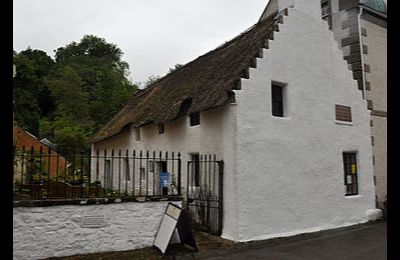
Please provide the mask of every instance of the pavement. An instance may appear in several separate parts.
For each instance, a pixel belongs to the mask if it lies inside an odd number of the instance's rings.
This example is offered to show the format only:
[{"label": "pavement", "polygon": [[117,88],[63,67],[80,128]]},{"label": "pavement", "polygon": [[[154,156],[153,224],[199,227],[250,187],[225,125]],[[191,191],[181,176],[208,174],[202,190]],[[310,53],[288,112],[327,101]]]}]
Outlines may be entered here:
[{"label": "pavement", "polygon": [[[349,227],[300,235],[286,238],[280,238],[254,242],[230,244],[230,245],[215,241],[220,247],[212,249],[212,247],[207,249],[207,244],[199,244],[200,252],[187,254],[180,256],[176,256],[172,258],[184,260],[189,259],[210,259],[214,260],[219,259],[262,259],[297,260],[304,259],[311,260],[315,259],[332,260],[360,259],[365,260],[382,260],[387,259],[387,221],[376,221],[378,222],[367,223]],[[211,246],[214,242],[210,242]]]}]

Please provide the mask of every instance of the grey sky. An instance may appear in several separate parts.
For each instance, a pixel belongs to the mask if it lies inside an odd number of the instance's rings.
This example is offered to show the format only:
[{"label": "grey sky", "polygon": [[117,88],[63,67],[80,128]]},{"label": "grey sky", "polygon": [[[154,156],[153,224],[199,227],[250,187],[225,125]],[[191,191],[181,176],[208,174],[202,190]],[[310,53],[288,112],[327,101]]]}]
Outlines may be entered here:
[{"label": "grey sky", "polygon": [[13,0],[13,43],[15,51],[19,52],[29,47],[45,51],[53,57],[53,50],[75,41],[79,41],[84,34],[92,34],[104,38],[108,42],[117,44],[125,54],[123,59],[129,63],[131,72],[130,79],[134,82],[143,82],[151,75],[165,75],[169,68],[178,63],[184,64],[208,52],[237,35],[256,23],[269,0],[113,0]]}]

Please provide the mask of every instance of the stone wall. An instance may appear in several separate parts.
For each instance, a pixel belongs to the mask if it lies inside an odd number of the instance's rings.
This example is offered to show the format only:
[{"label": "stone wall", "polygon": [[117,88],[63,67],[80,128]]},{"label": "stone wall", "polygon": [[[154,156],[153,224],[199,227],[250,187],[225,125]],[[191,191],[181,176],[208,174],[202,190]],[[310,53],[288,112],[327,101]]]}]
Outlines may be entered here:
[{"label": "stone wall", "polygon": [[[119,203],[100,205],[88,205],[82,206],[72,205],[45,207],[14,207],[13,212],[13,259],[41,259],[51,257],[56,257],[99,252],[132,250],[152,246],[158,227],[167,205],[167,201],[162,202],[147,202],[141,203],[137,202]],[[172,202],[180,206],[182,202]]]}]

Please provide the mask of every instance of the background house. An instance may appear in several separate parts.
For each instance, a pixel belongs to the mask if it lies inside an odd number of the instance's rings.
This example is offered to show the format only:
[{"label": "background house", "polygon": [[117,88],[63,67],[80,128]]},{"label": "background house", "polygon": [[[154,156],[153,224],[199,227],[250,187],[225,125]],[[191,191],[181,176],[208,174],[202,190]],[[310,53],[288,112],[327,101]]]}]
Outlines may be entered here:
[{"label": "background house", "polygon": [[[33,135],[27,131],[20,127],[15,125],[13,128],[13,134],[15,153],[25,152],[25,156],[19,155],[14,157],[16,161],[14,167],[14,182],[19,183],[21,182],[21,176],[23,176],[23,182],[26,183],[29,172],[27,169],[31,164],[28,159],[36,158],[38,161],[41,149],[42,153],[43,163],[42,172],[46,172],[46,176],[42,177],[47,180],[48,172],[50,177],[55,178],[57,175],[62,176],[66,173],[68,163],[66,159],[62,156],[58,154],[47,146],[43,144]],[[31,154],[33,148],[34,158]],[[38,174],[35,170],[34,174]]]},{"label": "background house", "polygon": [[382,208],[387,192],[387,8],[386,1],[382,0],[323,0],[321,3],[323,11],[323,18],[327,21],[342,52],[344,57],[348,63],[353,72],[353,78],[357,81],[358,87],[363,94],[368,103],[368,108],[371,112],[371,141],[373,153],[374,179],[377,205]]},{"label": "background house", "polygon": [[[230,41],[212,51],[181,67],[132,97],[121,111],[95,135],[92,151],[119,150],[181,151],[183,163],[189,163],[187,168],[183,167],[183,183],[188,190],[193,184],[192,180],[186,178],[191,170],[189,164],[196,161],[198,154],[210,153],[225,161],[223,193],[223,227],[222,236],[237,241],[263,239],[349,225],[366,221],[376,217],[371,144],[370,113],[351,71],[326,22],[321,19],[321,0],[301,0],[283,1],[271,0],[258,23]],[[105,163],[100,175],[106,173],[106,167],[117,167]]]}]

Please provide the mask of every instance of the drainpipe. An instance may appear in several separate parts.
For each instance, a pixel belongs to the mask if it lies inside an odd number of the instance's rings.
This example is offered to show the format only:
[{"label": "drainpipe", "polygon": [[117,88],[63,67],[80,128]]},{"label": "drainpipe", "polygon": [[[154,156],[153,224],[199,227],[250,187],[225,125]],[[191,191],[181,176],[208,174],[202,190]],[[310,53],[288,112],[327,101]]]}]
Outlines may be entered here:
[{"label": "drainpipe", "polygon": [[359,14],[357,15],[358,21],[358,29],[360,49],[361,59],[362,78],[362,95],[363,99],[366,99],[365,87],[366,81],[365,77],[364,58],[363,56],[364,54],[362,41],[361,24],[361,16],[363,11],[363,7],[361,6],[359,6]]}]

